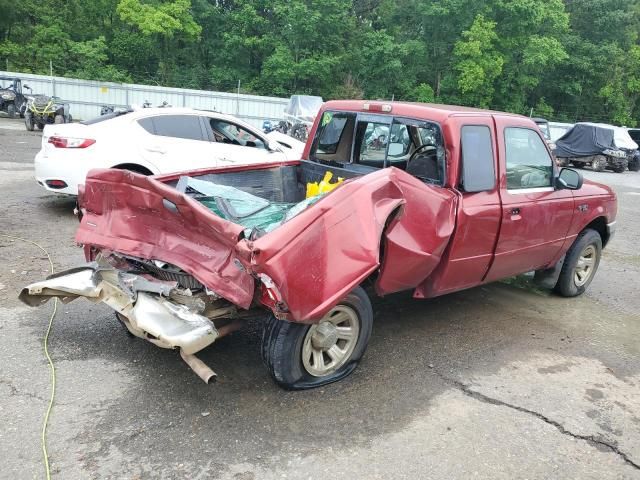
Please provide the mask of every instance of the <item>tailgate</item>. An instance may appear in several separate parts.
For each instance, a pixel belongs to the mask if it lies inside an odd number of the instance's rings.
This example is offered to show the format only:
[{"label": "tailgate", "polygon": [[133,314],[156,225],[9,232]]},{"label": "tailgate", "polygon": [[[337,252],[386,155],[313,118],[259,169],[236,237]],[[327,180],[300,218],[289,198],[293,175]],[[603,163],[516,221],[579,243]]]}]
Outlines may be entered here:
[{"label": "tailgate", "polygon": [[192,275],[208,288],[233,303],[243,308],[249,308],[254,294],[254,279],[246,271],[236,252],[236,247],[243,234],[244,227],[220,218],[198,202],[153,178],[122,170],[91,170],[79,193],[80,205],[85,212],[76,235],[76,242],[141,258],[160,260],[177,266]]}]

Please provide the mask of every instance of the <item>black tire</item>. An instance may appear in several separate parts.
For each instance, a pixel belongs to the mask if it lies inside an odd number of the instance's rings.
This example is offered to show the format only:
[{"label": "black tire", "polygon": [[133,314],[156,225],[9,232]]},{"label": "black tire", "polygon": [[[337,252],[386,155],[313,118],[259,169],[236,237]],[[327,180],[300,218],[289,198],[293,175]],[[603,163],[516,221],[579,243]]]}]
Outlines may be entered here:
[{"label": "black tire", "polygon": [[346,377],[354,371],[365,351],[370,337],[373,323],[373,311],[369,297],[360,286],[351,292],[334,308],[347,307],[357,316],[359,323],[359,331],[357,340],[352,352],[341,367],[325,376],[315,376],[309,373],[303,364],[302,355],[305,339],[312,326],[279,320],[272,315],[265,320],[262,342],[262,358],[272,377],[281,387],[291,390],[298,390],[314,388],[338,381]]},{"label": "black tire", "polygon": [[61,124],[65,123],[64,115],[56,114],[54,118],[54,124]]},{"label": "black tire", "polygon": [[607,165],[607,161],[605,157],[600,155],[596,155],[598,156],[595,156],[591,163],[591,166],[593,170],[597,172],[601,172],[604,171]]},{"label": "black tire", "polygon": [[616,173],[622,173],[626,171],[627,167],[626,165],[622,164],[618,164],[614,166],[613,165],[612,170]]},{"label": "black tire", "polygon": [[14,104],[11,103],[7,105],[7,111],[9,118],[15,118],[16,114],[16,109]]},{"label": "black tire", "polygon": [[[564,263],[558,280],[554,288],[554,291],[564,297],[574,297],[583,294],[590,284],[596,274],[600,261],[602,250],[602,240],[598,232],[592,229],[584,229],[578,236],[566,254]],[[593,247],[595,256],[593,265],[588,277],[584,283],[578,284],[576,276],[576,268],[581,257],[588,247]]]},{"label": "black tire", "polygon": [[37,127],[39,130],[43,130],[45,125],[42,123],[37,123]]},{"label": "black tire", "polygon": [[25,126],[28,131],[34,131],[35,126],[34,124],[33,117],[31,113],[27,112],[25,115]]},{"label": "black tire", "polygon": [[634,172],[640,171],[640,158],[634,158],[633,160],[629,162],[628,167],[629,171],[633,171]]}]

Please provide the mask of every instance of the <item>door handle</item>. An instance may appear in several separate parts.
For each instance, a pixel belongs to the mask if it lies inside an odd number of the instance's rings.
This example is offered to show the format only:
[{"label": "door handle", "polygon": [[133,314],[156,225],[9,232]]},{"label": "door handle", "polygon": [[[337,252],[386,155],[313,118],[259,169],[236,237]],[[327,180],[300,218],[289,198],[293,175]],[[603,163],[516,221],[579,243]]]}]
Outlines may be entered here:
[{"label": "door handle", "polygon": [[150,152],[162,154],[164,154],[166,153],[166,149],[157,146],[153,146],[151,147],[147,147],[146,150]]}]

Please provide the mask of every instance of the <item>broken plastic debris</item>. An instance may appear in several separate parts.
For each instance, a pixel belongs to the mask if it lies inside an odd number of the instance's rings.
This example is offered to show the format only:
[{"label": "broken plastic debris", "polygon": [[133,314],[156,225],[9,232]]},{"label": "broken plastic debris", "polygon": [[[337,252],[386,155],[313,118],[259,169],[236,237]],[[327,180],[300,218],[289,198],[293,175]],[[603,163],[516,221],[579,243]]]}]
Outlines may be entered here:
[{"label": "broken plastic debris", "polygon": [[307,183],[306,197],[307,199],[316,196],[320,194],[327,193],[331,191],[341,184],[345,179],[339,176],[338,179],[335,183],[331,183],[331,179],[333,178],[333,172],[327,171],[322,181],[318,182],[313,182]]}]

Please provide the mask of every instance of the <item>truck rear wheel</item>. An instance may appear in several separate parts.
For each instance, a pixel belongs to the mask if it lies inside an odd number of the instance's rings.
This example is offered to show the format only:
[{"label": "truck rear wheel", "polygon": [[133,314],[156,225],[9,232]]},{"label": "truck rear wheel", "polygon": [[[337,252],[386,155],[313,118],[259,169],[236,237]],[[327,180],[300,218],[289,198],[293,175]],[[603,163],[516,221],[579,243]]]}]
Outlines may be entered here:
[{"label": "truck rear wheel", "polygon": [[576,239],[574,243],[566,254],[565,259],[558,281],[553,291],[565,297],[572,297],[582,295],[593,279],[598,268],[601,256],[602,248],[602,239],[597,231],[590,229],[585,229]]},{"label": "truck rear wheel", "polygon": [[371,333],[373,321],[373,313],[371,303],[366,293],[361,287],[357,287],[333,308],[317,324],[309,325],[278,320],[271,314],[264,325],[262,344],[262,357],[274,380],[283,388],[295,390],[314,388],[340,380],[353,372],[366,349]]}]

